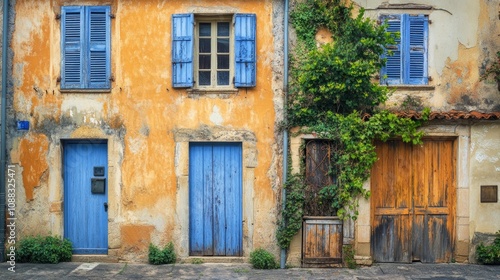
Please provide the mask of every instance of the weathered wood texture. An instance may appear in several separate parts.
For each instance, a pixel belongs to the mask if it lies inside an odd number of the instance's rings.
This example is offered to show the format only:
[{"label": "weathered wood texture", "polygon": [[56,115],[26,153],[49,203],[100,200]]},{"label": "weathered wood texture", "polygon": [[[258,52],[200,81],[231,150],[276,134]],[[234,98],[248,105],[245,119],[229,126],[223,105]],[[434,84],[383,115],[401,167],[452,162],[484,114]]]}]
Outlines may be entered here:
[{"label": "weathered wood texture", "polygon": [[303,224],[303,238],[302,261],[304,267],[327,267],[337,265],[342,263],[343,228],[343,223],[341,220],[330,217],[305,217]]},{"label": "weathered wood texture", "polygon": [[190,189],[189,211],[190,217],[190,255],[195,256],[242,256],[242,148],[241,143],[190,143],[190,161],[189,165]]},{"label": "weathered wood texture", "polygon": [[455,181],[455,141],[451,139],[426,139],[423,145],[415,146],[398,141],[388,141],[384,143],[377,143],[377,152],[379,159],[373,168],[371,179],[372,231],[372,246],[374,260],[378,262],[407,262],[418,261],[430,263],[451,261],[454,247],[455,231],[456,196]]},{"label": "weathered wood texture", "polygon": [[[70,240],[73,245],[73,253],[78,254],[107,254],[108,250],[108,213],[105,205],[108,201],[108,193],[106,185],[103,194],[95,194],[91,192],[91,178],[107,178],[107,143],[103,142],[96,142],[85,141],[80,142],[69,142],[63,143],[63,165],[64,193],[64,237]],[[94,167],[104,167],[104,176],[94,176]]]},{"label": "weathered wood texture", "polygon": [[338,209],[332,208],[332,200],[320,196],[320,191],[323,187],[336,184],[335,167],[333,164],[336,146],[333,141],[319,139],[307,140],[305,148],[305,180],[306,184],[305,201],[304,213],[308,216],[335,216]]}]

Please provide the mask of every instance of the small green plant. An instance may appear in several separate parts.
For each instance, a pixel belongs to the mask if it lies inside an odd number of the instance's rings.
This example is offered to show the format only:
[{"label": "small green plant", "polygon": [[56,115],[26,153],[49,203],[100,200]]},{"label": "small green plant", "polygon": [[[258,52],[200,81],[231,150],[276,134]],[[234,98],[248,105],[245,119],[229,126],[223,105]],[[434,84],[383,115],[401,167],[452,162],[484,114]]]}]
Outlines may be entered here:
[{"label": "small green plant", "polygon": [[203,259],[199,258],[195,258],[191,260],[191,264],[202,264],[204,263]]},{"label": "small green plant", "polygon": [[348,268],[353,269],[357,268],[357,264],[354,258],[355,253],[353,248],[352,245],[344,245],[342,249],[343,253],[343,265]]},{"label": "small green plant", "polygon": [[127,268],[128,264],[129,263],[125,263],[121,270],[117,273],[119,274],[123,274]]},{"label": "small green plant", "polygon": [[484,73],[480,76],[480,80],[482,81],[487,80],[489,76],[493,76],[493,78],[497,83],[498,89],[500,92],[500,51],[498,51],[496,55],[497,57],[495,61],[488,67],[486,69]]},{"label": "small green plant", "polygon": [[280,248],[288,248],[294,236],[302,226],[303,208],[305,195],[304,192],[304,186],[303,177],[297,174],[293,174],[288,177],[285,187],[287,191],[287,198],[284,213],[283,211],[281,222],[277,231],[277,238]]},{"label": "small green plant", "polygon": [[477,246],[476,253],[478,262],[484,264],[496,264],[496,265],[500,264],[500,231],[496,232],[496,237],[492,245],[485,245],[481,242],[482,243]]},{"label": "small green plant", "polygon": [[273,255],[269,252],[264,249],[260,248],[250,253],[250,262],[254,268],[259,269],[274,269],[278,268],[278,264]]},{"label": "small green plant", "polygon": [[71,260],[72,252],[72,245],[70,241],[66,239],[63,239],[57,236],[44,236],[46,237],[40,236],[33,236],[27,237],[21,240],[17,249],[17,260],[20,262],[43,263],[57,263]]},{"label": "small green plant", "polygon": [[232,270],[236,273],[242,274],[243,273],[248,273],[251,271],[247,268],[236,268]]},{"label": "small green plant", "polygon": [[170,242],[162,249],[150,243],[149,247],[149,251],[148,258],[150,264],[158,265],[161,264],[168,264],[175,263],[176,261],[176,254],[174,248],[174,246],[172,242]]}]

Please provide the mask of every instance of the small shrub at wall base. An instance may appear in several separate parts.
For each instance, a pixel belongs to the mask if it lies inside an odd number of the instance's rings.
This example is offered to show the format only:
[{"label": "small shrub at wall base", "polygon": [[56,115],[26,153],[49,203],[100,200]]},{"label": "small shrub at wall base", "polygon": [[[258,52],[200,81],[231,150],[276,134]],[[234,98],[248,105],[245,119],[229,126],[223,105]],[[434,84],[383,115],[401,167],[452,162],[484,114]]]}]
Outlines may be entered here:
[{"label": "small shrub at wall base", "polygon": [[348,268],[353,269],[357,268],[358,266],[354,258],[355,253],[352,245],[344,245],[342,249],[343,253],[342,255],[343,257],[343,266]]},{"label": "small shrub at wall base", "polygon": [[72,245],[70,241],[56,236],[30,236],[32,237],[27,237],[21,240],[16,251],[17,255],[17,261],[20,262],[43,263],[57,263],[71,260],[72,252]]},{"label": "small shrub at wall base", "polygon": [[491,264],[496,265],[500,264],[500,231],[496,232],[496,237],[492,245],[485,245],[482,243],[477,246],[476,253],[477,259],[479,263],[486,264]]},{"label": "small shrub at wall base", "polygon": [[176,254],[174,248],[174,246],[172,242],[170,242],[162,249],[152,244],[149,245],[149,247],[148,260],[150,264],[158,265],[163,264],[168,264],[175,263],[176,261]]},{"label": "small shrub at wall base", "polygon": [[264,249],[260,248],[250,253],[250,262],[254,268],[259,269],[275,269],[279,267],[279,266],[273,254],[272,254]]}]

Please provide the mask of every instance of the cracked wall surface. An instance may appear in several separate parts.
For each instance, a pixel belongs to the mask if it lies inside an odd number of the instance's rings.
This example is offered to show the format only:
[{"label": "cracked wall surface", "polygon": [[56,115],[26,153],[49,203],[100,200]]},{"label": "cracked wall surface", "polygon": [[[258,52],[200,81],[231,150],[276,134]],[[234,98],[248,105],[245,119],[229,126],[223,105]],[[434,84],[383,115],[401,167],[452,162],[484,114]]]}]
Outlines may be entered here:
[{"label": "cracked wall surface", "polygon": [[398,13],[421,14],[428,15],[430,22],[429,26],[428,73],[431,78],[428,87],[411,87],[399,88],[386,103],[388,107],[400,107],[407,95],[421,100],[423,106],[429,107],[435,111],[444,111],[455,110],[466,111],[477,110],[487,112],[500,111],[500,96],[496,88],[496,84],[491,78],[480,82],[479,77],[496,58],[496,53],[500,40],[500,21],[498,17],[498,2],[485,0],[479,1],[439,1],[423,0],[410,2],[398,0],[389,1],[379,0],[360,0],[355,2],[366,9],[366,14],[375,19],[384,14]]},{"label": "cracked wall surface", "polygon": [[[184,132],[187,138],[200,139],[196,133],[224,133],[224,137],[214,137],[219,141],[226,141],[233,131],[246,131],[251,139],[253,147],[243,145],[244,150],[252,151],[256,163],[246,180],[252,180],[251,208],[247,209],[254,218],[248,244],[278,252],[275,235],[281,172],[281,134],[277,125],[283,119],[283,52],[283,2],[277,0],[221,1],[163,1],[157,0],[135,1],[106,0],[84,1],[38,1],[18,0],[13,4],[14,26],[11,48],[14,52],[11,77],[13,93],[9,118],[11,125],[20,119],[30,121],[30,131],[9,130],[9,161],[16,165],[19,174],[18,187],[20,237],[38,233],[64,235],[63,202],[64,182],[62,178],[62,142],[72,139],[104,139],[108,142],[109,188],[109,254],[128,261],[146,261],[149,241],[162,246],[172,240],[183,258],[187,256],[182,237],[174,235],[180,226],[176,210],[182,201],[178,201],[178,178],[175,172],[176,137]],[[255,13],[257,17],[257,84],[255,88],[241,89],[233,93],[192,93],[184,89],[173,89],[171,79],[171,14],[190,13]],[[109,93],[61,92],[59,83],[61,54],[60,21],[57,17],[63,5],[110,5],[115,18],[111,20],[111,71],[114,77]],[[248,247],[243,256],[248,256],[252,247]],[[246,142],[245,136],[238,141]]]},{"label": "cracked wall surface", "polygon": [[[481,0],[477,1],[443,1],[421,0],[414,1],[394,0],[356,0],[347,2],[354,4],[355,13],[362,7],[366,16],[378,21],[381,15],[396,14],[419,14],[428,15],[429,19],[428,61],[429,85],[411,85],[393,86],[388,101],[380,107],[396,111],[419,110],[428,107],[435,113],[460,111],[456,115],[464,115],[471,111],[477,111],[484,115],[500,111],[500,93],[495,82],[491,77],[483,81],[479,78],[490,64],[496,60],[496,53],[500,44],[500,6],[498,1]],[[475,262],[474,247],[482,238],[473,237],[493,234],[500,228],[497,217],[500,210],[500,203],[480,203],[480,185],[500,185],[500,170],[498,166],[498,135],[500,131],[499,122],[495,116],[489,121],[451,117],[446,120],[434,120],[426,123],[422,129],[428,137],[443,138],[450,137],[456,140],[456,177],[457,208],[454,214],[456,218],[453,257],[458,262]],[[360,199],[359,214],[355,227],[355,259],[361,264],[370,264],[373,253],[371,236],[372,232],[371,208],[370,199]],[[302,233],[298,232],[293,240],[287,257],[299,266],[302,255]],[[301,140],[308,139],[312,135],[299,135],[291,140],[291,151],[292,169],[298,170]],[[316,39],[318,46],[335,40],[328,31],[320,28],[317,32]],[[365,189],[370,190],[370,180],[365,183]]]},{"label": "cracked wall surface", "polygon": [[[427,86],[414,86],[394,87],[394,91],[385,105],[386,108],[399,110],[404,109],[403,102],[413,101],[416,109],[430,108],[433,112],[447,112],[455,110],[463,112],[478,111],[484,113],[500,111],[500,93],[492,76],[483,81],[479,78],[488,66],[496,60],[496,53],[500,44],[500,22],[499,15],[500,7],[498,1],[439,1],[421,0],[412,2],[396,0],[360,0],[355,2],[366,9],[368,15],[376,20],[381,14],[403,13],[428,15],[430,21],[429,28],[428,71],[431,78]],[[456,120],[430,122],[423,128],[427,133],[436,137],[451,136],[457,137],[457,197],[455,255],[456,260],[475,262],[474,249],[474,235],[486,233],[492,234],[500,228],[496,217],[500,210],[500,203],[480,203],[480,185],[500,185],[500,171],[498,167],[498,134],[500,130],[498,120],[482,121],[464,121]],[[370,223],[365,221],[362,226],[369,228]],[[365,207],[369,206],[369,201],[365,201]]]}]

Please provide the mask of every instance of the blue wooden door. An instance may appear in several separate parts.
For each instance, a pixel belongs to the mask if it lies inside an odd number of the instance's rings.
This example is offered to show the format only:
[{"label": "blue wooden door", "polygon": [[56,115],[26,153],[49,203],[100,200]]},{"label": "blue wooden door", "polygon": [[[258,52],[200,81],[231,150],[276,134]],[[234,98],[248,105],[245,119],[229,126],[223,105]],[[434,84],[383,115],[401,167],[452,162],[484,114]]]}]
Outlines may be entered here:
[{"label": "blue wooden door", "polygon": [[190,255],[203,256],[242,256],[242,148],[241,143],[190,143],[189,181],[190,249]]},{"label": "blue wooden door", "polygon": [[107,192],[107,142],[87,142],[68,142],[63,144],[63,168],[64,190],[64,236],[72,242],[73,246],[73,253],[78,254],[107,254],[108,249]]}]

